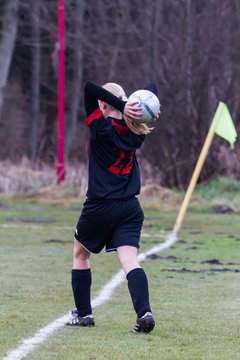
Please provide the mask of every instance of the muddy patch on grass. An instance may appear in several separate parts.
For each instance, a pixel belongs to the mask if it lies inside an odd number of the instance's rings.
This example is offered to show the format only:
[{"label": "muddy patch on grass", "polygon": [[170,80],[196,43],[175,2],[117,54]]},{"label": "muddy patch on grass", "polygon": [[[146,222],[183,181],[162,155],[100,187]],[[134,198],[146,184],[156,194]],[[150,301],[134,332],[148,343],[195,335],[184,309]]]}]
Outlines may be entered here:
[{"label": "muddy patch on grass", "polygon": [[223,204],[225,205],[221,205],[215,206],[213,208],[213,212],[215,212],[217,214],[227,214],[235,212],[235,210],[231,207],[229,205]]},{"label": "muddy patch on grass", "polygon": [[152,228],[156,225],[150,224],[145,224],[144,227],[147,228]]},{"label": "muddy patch on grass", "polygon": [[168,272],[185,273],[216,273],[229,272],[240,273],[240,269],[234,269],[226,268],[218,269],[220,268],[202,269],[196,270],[185,268],[181,268],[183,269],[165,269],[161,270],[164,272]]},{"label": "muddy patch on grass", "polygon": [[198,230],[193,230],[195,231],[191,231],[188,233],[195,235],[204,233],[202,231]]},{"label": "muddy patch on grass", "polygon": [[206,260],[201,262],[201,264],[207,264],[214,265],[227,266],[225,265],[232,266],[239,266],[240,264],[239,262],[231,262],[223,263],[221,262],[217,259],[209,259],[211,260]]},{"label": "muddy patch on grass", "polygon": [[224,265],[217,259],[209,259],[211,260],[206,260],[201,262],[201,264],[209,264],[214,265],[212,264],[217,265]]},{"label": "muddy patch on grass", "polygon": [[156,254],[153,254],[149,255],[146,257],[152,260],[157,260],[155,259],[164,260],[170,260],[175,262],[179,260],[180,259],[174,256],[161,256]]},{"label": "muddy patch on grass", "polygon": [[44,243],[55,243],[64,244],[67,242],[59,239],[47,239],[49,240],[45,240]]},{"label": "muddy patch on grass", "polygon": [[199,250],[208,249],[206,248],[195,246],[191,246],[193,247],[189,247],[185,249],[186,251],[191,250]]},{"label": "muddy patch on grass", "polygon": [[[215,235],[225,236],[228,239],[232,239],[236,241],[240,241],[240,235],[238,234],[231,234],[224,232],[214,232]],[[216,242],[216,240],[212,240],[215,242]]]},{"label": "muddy patch on grass", "polygon": [[227,236],[227,238],[232,239],[236,241],[240,241],[240,236],[239,235],[231,234]]},{"label": "muddy patch on grass", "polygon": [[[183,262],[190,264],[199,264],[204,265],[206,264],[210,265],[225,266],[239,266],[240,264],[239,262],[229,262],[225,263],[221,262],[217,259],[213,259],[205,260],[200,262],[186,258],[180,258],[172,255],[168,256],[163,256],[155,254],[152,254],[147,256],[148,259],[155,260],[160,260],[171,261],[175,263],[178,262]],[[194,270],[190,270],[184,267],[185,268],[179,269],[165,269],[161,271],[191,272],[205,272],[212,271],[214,272],[221,271],[219,272],[226,271],[240,272],[240,269],[231,269],[225,268],[223,269],[219,268],[207,270],[205,269]]]},{"label": "muddy patch on grass", "polygon": [[56,219],[52,218],[46,219],[35,218],[29,217],[23,218],[20,217],[16,218],[5,218],[6,223],[7,222],[24,223],[42,224],[47,224],[56,222]]},{"label": "muddy patch on grass", "polygon": [[181,239],[176,242],[179,244],[186,244],[189,243],[185,240],[181,240]]}]

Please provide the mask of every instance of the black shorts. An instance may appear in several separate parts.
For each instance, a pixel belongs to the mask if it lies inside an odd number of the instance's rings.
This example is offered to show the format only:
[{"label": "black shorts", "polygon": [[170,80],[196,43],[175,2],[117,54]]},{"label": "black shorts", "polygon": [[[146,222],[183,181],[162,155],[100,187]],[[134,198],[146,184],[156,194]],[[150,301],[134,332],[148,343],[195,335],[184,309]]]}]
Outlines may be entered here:
[{"label": "black shorts", "polygon": [[144,214],[138,199],[134,197],[127,200],[86,200],[75,230],[75,237],[90,253],[99,253],[105,246],[107,252],[115,251],[118,247],[126,245],[133,246],[139,249],[140,236],[144,218]]}]

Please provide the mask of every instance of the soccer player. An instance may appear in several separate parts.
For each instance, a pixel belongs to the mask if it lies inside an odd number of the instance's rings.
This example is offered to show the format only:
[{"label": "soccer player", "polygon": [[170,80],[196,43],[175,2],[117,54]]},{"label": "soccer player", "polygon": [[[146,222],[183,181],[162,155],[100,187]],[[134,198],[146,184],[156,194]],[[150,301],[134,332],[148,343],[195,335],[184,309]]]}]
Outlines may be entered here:
[{"label": "soccer player", "polygon": [[[90,255],[100,253],[103,248],[108,252],[116,251],[121,265],[126,275],[130,294],[137,317],[133,332],[141,332],[148,333],[153,330],[155,325],[149,301],[148,281],[145,272],[140,266],[137,258],[140,240],[140,236],[144,218],[144,213],[136,196],[140,191],[140,174],[135,152],[143,143],[146,136],[151,130],[146,124],[138,122],[141,117],[141,111],[136,102],[128,104],[126,94],[120,85],[113,83],[107,83],[102,87],[88,80],[85,87],[85,106],[87,118],[84,123],[88,126],[90,133],[89,156],[89,172],[87,197],[75,230],[72,277],[72,287],[76,308],[72,313],[72,319],[66,324],[73,326],[94,326],[94,319],[92,313],[90,294],[91,282]],[[156,84],[152,84],[145,88],[157,94]]]}]

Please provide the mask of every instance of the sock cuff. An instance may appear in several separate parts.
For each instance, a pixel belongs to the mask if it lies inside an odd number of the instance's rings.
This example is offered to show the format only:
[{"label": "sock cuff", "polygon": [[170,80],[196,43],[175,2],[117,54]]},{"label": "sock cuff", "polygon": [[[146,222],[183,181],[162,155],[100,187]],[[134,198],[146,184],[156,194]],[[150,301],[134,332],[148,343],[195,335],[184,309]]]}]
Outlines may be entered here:
[{"label": "sock cuff", "polygon": [[81,278],[91,275],[91,270],[90,268],[88,269],[72,269],[72,277],[75,279]]},{"label": "sock cuff", "polygon": [[129,272],[128,273],[126,277],[128,281],[129,280],[133,277],[138,274],[145,274],[144,269],[142,268],[136,268],[134,269]]}]

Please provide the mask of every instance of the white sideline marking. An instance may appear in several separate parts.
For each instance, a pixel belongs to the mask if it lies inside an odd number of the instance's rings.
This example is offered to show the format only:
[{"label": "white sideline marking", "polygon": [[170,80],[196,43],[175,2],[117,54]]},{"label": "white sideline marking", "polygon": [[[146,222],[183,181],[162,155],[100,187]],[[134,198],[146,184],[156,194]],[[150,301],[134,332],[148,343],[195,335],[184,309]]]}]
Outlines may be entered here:
[{"label": "white sideline marking", "polygon": [[[52,322],[46,326],[40,329],[33,337],[23,340],[18,348],[7,353],[3,360],[21,360],[34,350],[36,347],[42,343],[57,330],[65,325],[65,324],[69,319],[70,314],[68,313],[62,317]],[[99,293],[92,302],[92,307],[95,308],[102,305],[109,300],[113,293],[115,289],[125,281],[125,275],[122,269],[112,277],[112,278],[107,284],[103,286]],[[168,236],[165,242],[158,245],[149,250],[143,253],[138,256],[139,263],[143,261],[149,256],[157,253],[172,246],[176,242],[177,238],[176,233],[172,232]]]},{"label": "white sideline marking", "polygon": [[[20,228],[35,229],[39,229],[43,228],[43,225],[24,224],[18,224],[14,223],[16,224],[0,224],[0,228]],[[162,231],[157,234],[151,234],[143,233],[142,232],[141,237],[151,237],[164,238],[166,235],[167,234],[163,231]],[[74,227],[68,226],[58,226],[54,227],[51,223],[51,228],[58,229],[69,230],[73,230],[74,233]],[[45,225],[44,226],[45,228]]]}]

